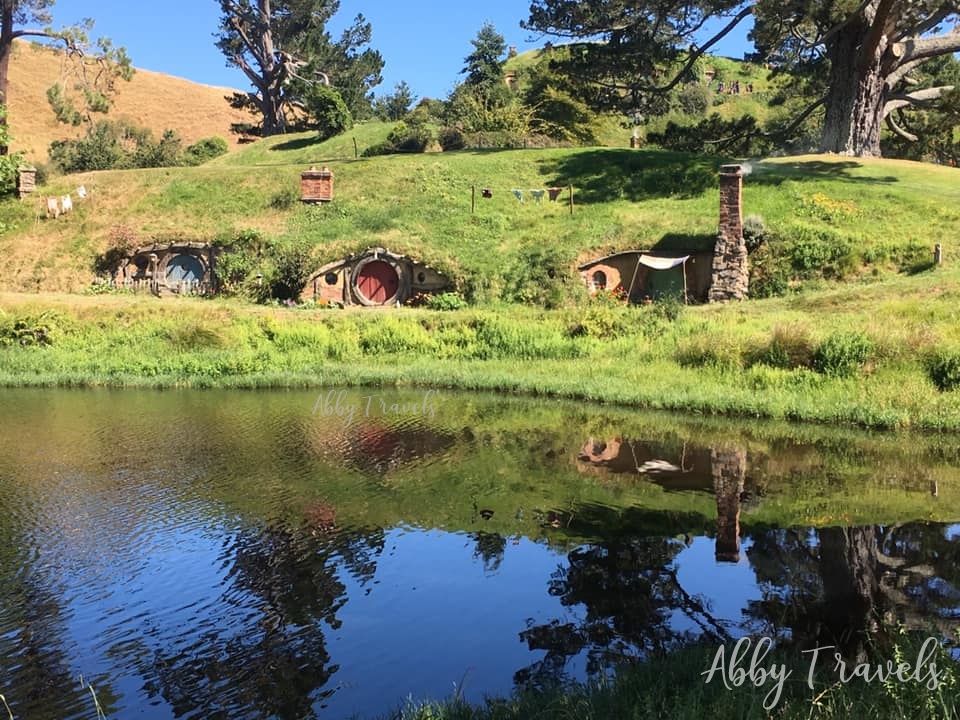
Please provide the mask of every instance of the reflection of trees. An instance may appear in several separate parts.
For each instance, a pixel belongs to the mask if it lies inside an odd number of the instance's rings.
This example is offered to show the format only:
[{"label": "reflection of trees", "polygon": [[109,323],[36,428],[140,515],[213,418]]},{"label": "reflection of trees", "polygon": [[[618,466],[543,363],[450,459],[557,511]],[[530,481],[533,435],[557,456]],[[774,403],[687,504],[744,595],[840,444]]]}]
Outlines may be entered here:
[{"label": "reflection of trees", "polygon": [[[47,556],[48,541],[45,537],[56,524],[36,520],[31,513],[38,503],[26,486],[12,479],[22,476],[19,470],[0,465],[0,569],[0,688],[16,717],[43,720],[58,720],[76,716],[90,707],[90,693],[80,686],[70,659],[69,634],[69,600],[64,597],[64,589]],[[109,714],[114,695],[106,678],[88,678],[93,683],[102,706]]]},{"label": "reflection of trees", "polygon": [[[559,597],[564,606],[582,605],[585,609],[583,620],[575,623],[556,620],[528,627],[520,636],[532,650],[546,650],[546,657],[516,674],[515,681],[541,683],[562,678],[567,659],[586,651],[588,672],[598,672],[628,658],[662,654],[694,639],[722,642],[726,637],[725,631],[711,616],[703,600],[688,594],[678,581],[675,557],[685,546],[682,541],[667,537],[611,540],[573,550],[568,556],[569,566],[558,568],[549,585],[550,594]],[[684,616],[693,629],[677,629],[677,614]]]},{"label": "reflection of trees", "polygon": [[764,593],[763,600],[751,604],[747,613],[766,622],[771,633],[789,633],[802,644],[836,645],[851,657],[862,656],[867,639],[878,630],[881,621],[895,620],[917,629],[935,625],[949,635],[954,623],[951,619],[959,599],[956,561],[960,555],[960,544],[945,535],[943,526],[918,523],[890,528],[876,526],[846,528],[835,527],[812,530],[770,530],[753,534],[748,556]]},{"label": "reflection of trees", "polygon": [[[19,564],[9,565],[4,561],[4,568],[30,573],[27,577],[0,577],[4,586],[3,601],[0,605],[0,669],[4,693],[16,717],[47,719],[53,720],[73,716],[89,698],[79,685],[69,662],[65,640],[68,635],[63,618],[63,609],[51,578],[44,578],[29,565],[25,568]],[[101,704],[109,711],[111,693],[108,686],[94,681]]]},{"label": "reflection of trees", "polygon": [[186,641],[162,639],[143,675],[149,677],[147,692],[164,696],[178,717],[203,718],[266,717],[289,718],[314,717],[313,706],[335,690],[324,687],[338,668],[331,664],[322,627],[339,628],[337,612],[346,601],[346,589],[338,575],[343,567],[363,583],[371,579],[385,542],[383,531],[343,531],[332,538],[292,528],[272,528],[239,537],[234,563],[228,575],[233,585],[220,602],[233,609],[223,616],[229,620],[191,635]]},{"label": "reflection of trees", "polygon": [[476,548],[474,552],[474,558],[482,559],[485,571],[489,572],[493,572],[497,570],[502,562],[506,546],[506,538],[498,533],[494,533],[480,531],[469,534],[476,544]]}]

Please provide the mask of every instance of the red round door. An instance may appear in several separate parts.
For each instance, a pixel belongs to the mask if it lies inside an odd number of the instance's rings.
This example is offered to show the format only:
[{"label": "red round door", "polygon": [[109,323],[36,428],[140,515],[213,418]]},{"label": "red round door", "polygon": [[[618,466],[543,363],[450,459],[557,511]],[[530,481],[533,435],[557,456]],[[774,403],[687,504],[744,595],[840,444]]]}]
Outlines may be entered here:
[{"label": "red round door", "polygon": [[396,269],[390,264],[381,260],[374,260],[363,266],[357,274],[357,291],[370,302],[381,304],[385,303],[396,295],[399,288],[399,279]]}]

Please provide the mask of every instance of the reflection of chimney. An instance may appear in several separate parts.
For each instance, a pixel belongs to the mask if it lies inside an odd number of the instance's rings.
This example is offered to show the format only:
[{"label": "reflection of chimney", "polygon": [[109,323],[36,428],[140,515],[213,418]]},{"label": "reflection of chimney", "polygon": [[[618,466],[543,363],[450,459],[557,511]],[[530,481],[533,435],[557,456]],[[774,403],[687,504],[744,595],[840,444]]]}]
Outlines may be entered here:
[{"label": "reflection of chimney", "polygon": [[747,296],[749,277],[746,246],[743,237],[742,202],[742,185],[743,171],[740,165],[723,165],[720,171],[720,210],[718,236],[714,252],[712,281],[708,298],[712,302],[721,302],[734,299],[741,300]]},{"label": "reflection of chimney", "polygon": [[718,512],[715,556],[718,562],[738,562],[740,558],[739,524],[740,508],[740,497],[743,491],[746,468],[746,452],[738,449],[711,449],[711,468]]}]

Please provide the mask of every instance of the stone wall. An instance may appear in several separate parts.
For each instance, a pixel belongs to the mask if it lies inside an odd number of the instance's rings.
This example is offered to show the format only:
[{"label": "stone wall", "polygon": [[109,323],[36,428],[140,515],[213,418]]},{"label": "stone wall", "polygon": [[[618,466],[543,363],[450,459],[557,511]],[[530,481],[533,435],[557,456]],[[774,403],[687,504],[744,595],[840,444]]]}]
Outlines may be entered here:
[{"label": "stone wall", "polygon": [[720,218],[718,236],[714,251],[712,281],[708,297],[710,302],[723,302],[733,300],[741,300],[747,297],[749,282],[749,272],[746,245],[743,237],[742,218],[742,168],[738,165],[726,165],[721,167],[720,178]]}]

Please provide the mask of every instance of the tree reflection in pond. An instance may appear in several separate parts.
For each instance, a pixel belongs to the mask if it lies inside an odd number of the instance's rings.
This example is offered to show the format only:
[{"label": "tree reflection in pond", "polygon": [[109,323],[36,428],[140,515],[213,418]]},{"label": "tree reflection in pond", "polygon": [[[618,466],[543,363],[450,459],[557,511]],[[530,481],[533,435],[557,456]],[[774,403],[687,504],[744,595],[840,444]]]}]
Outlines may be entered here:
[{"label": "tree reflection in pond", "polygon": [[216,626],[189,637],[189,642],[162,643],[153,653],[149,668],[142,669],[149,680],[146,688],[150,696],[163,696],[179,718],[233,718],[252,713],[257,717],[315,718],[316,706],[336,690],[328,682],[338,669],[327,652],[324,626],[333,630],[341,627],[337,614],[348,598],[339,574],[344,568],[362,585],[370,581],[376,570],[376,560],[385,547],[383,530],[343,530],[333,539],[302,528],[270,527],[238,536],[228,586],[221,601],[228,616],[244,618],[240,625]]}]

